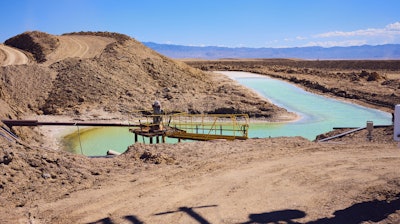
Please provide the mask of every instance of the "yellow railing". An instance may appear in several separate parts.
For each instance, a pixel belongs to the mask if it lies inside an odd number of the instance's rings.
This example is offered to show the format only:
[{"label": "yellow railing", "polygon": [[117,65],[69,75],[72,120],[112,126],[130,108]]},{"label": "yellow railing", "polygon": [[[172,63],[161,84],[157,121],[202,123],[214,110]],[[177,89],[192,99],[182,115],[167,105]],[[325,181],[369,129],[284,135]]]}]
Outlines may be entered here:
[{"label": "yellow railing", "polygon": [[167,126],[172,127],[176,129],[185,131],[186,133],[208,135],[214,135],[235,136],[247,138],[248,134],[249,118],[247,114],[196,114],[178,113],[180,114],[165,115],[164,121],[164,125]]},{"label": "yellow railing", "polygon": [[223,139],[248,139],[249,119],[248,114],[190,114],[186,113],[164,114],[159,115],[149,114],[151,113],[146,111],[135,114],[137,120],[134,122],[137,122],[144,126],[152,127],[154,124],[155,117],[161,117],[161,127],[165,130],[166,136],[175,138],[200,140]]}]

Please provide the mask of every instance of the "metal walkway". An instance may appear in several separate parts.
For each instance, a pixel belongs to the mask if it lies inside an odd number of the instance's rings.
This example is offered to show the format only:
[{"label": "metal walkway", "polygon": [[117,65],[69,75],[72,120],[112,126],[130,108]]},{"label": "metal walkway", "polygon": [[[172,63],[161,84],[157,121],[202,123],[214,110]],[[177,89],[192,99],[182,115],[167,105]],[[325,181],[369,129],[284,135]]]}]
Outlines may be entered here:
[{"label": "metal walkway", "polygon": [[[128,124],[124,123],[110,123],[88,122],[41,122],[37,120],[0,120],[10,129],[14,126],[79,126],[93,126],[116,127],[131,127],[130,132],[134,133],[135,142],[138,142],[138,136],[150,138],[150,143],[153,143],[153,138],[156,137],[156,143],[160,142],[159,137],[162,137],[162,142],[165,142],[165,137],[181,140],[190,140],[205,141],[218,139],[235,140],[235,139],[244,140],[248,138],[249,118],[247,114],[197,114],[177,113],[177,114],[147,115],[142,114],[141,119],[147,120],[143,122],[140,120]],[[0,133],[2,136],[11,140],[10,137],[5,134]]]},{"label": "metal walkway", "polygon": [[[179,114],[161,115],[151,115],[147,116],[147,123],[141,123],[141,127],[136,129],[131,129],[130,131],[135,134],[135,142],[138,142],[138,136],[146,137],[150,138],[150,143],[154,142],[151,138],[155,137],[158,144],[159,141],[158,137],[162,137],[162,142],[165,142],[165,137],[178,139],[179,140],[187,140],[206,141],[218,139],[235,140],[235,139],[244,140],[248,138],[249,118],[247,114],[197,114],[177,113]],[[161,121],[159,124],[155,124],[151,121],[156,117],[161,117]]]}]

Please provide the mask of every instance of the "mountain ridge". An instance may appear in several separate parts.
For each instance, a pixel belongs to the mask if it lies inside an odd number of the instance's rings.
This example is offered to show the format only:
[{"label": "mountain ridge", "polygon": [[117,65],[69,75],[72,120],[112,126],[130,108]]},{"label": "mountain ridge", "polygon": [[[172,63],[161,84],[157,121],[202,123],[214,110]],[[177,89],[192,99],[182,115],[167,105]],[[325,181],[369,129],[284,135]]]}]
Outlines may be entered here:
[{"label": "mountain ridge", "polygon": [[272,48],[230,47],[206,46],[202,47],[196,46],[191,46],[167,44],[161,44],[153,42],[141,42],[146,46],[162,54],[172,58],[186,58],[209,59],[238,58],[294,58],[316,60],[340,59],[363,60],[389,60],[400,59],[400,44],[369,45],[342,47],[332,47],[326,48],[317,46],[307,47],[279,48]]}]

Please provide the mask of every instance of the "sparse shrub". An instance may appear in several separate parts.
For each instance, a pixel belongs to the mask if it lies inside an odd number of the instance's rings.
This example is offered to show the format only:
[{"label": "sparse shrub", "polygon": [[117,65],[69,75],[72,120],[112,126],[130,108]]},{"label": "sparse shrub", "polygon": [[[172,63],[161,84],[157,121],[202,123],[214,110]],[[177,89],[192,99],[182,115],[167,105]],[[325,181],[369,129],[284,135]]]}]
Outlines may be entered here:
[{"label": "sparse shrub", "polygon": [[370,73],[367,79],[367,81],[379,81],[377,80],[381,79],[381,77],[377,72],[373,72],[371,73]]},{"label": "sparse shrub", "polygon": [[383,78],[379,73],[375,72],[373,72],[371,73],[363,70],[359,75],[359,77],[363,78],[370,82],[371,81],[377,81]]},{"label": "sparse shrub", "polygon": [[123,43],[128,40],[132,38],[126,35],[113,32],[93,32],[89,31],[85,32],[86,31],[81,31],[79,32],[75,32],[62,34],[65,35],[90,35],[106,37],[110,37],[116,39],[118,42]]},{"label": "sparse shrub", "polygon": [[360,81],[360,79],[355,73],[351,73],[353,74],[350,74],[350,80],[354,82],[359,81]]},{"label": "sparse shrub", "polygon": [[364,78],[369,76],[369,73],[368,72],[363,70],[363,72],[362,70],[359,76],[359,77]]}]

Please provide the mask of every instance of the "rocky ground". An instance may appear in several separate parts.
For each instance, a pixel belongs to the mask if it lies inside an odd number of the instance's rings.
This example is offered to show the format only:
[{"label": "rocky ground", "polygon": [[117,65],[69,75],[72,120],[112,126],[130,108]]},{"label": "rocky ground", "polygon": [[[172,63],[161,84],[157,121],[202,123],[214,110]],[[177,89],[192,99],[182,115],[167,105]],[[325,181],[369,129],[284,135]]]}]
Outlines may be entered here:
[{"label": "rocky ground", "polygon": [[[285,138],[251,139],[244,141],[216,141],[149,145],[137,144],[130,146],[124,154],[110,158],[90,158],[61,151],[56,148],[44,148],[47,138],[28,126],[13,130],[23,138],[18,142],[10,141],[0,133],[0,223],[388,223],[400,223],[400,149],[393,140],[393,127],[375,128],[370,142],[365,130],[328,142],[312,142],[299,137]],[[300,62],[293,60],[270,60],[177,62],[157,54],[124,35],[109,33],[74,33],[59,37],[42,33],[28,33],[6,42],[9,46],[19,47],[29,60],[19,65],[2,64],[0,86],[1,118],[58,118],[74,120],[113,118],[128,119],[133,110],[148,109],[154,99],[160,99],[168,110],[184,110],[195,113],[204,112],[249,112],[252,116],[275,121],[288,114],[285,110],[272,106],[265,100],[239,86],[226,77],[213,75],[187,66],[186,63],[205,70],[236,70],[257,72],[294,82],[318,93],[342,98],[393,112],[393,105],[399,103],[399,70],[396,63],[380,62],[373,65],[369,62]],[[346,130],[338,130],[319,137],[326,137]],[[34,43],[29,47],[20,46],[28,40]],[[61,49],[72,49],[69,53]],[[71,44],[76,47],[64,47]]]}]

